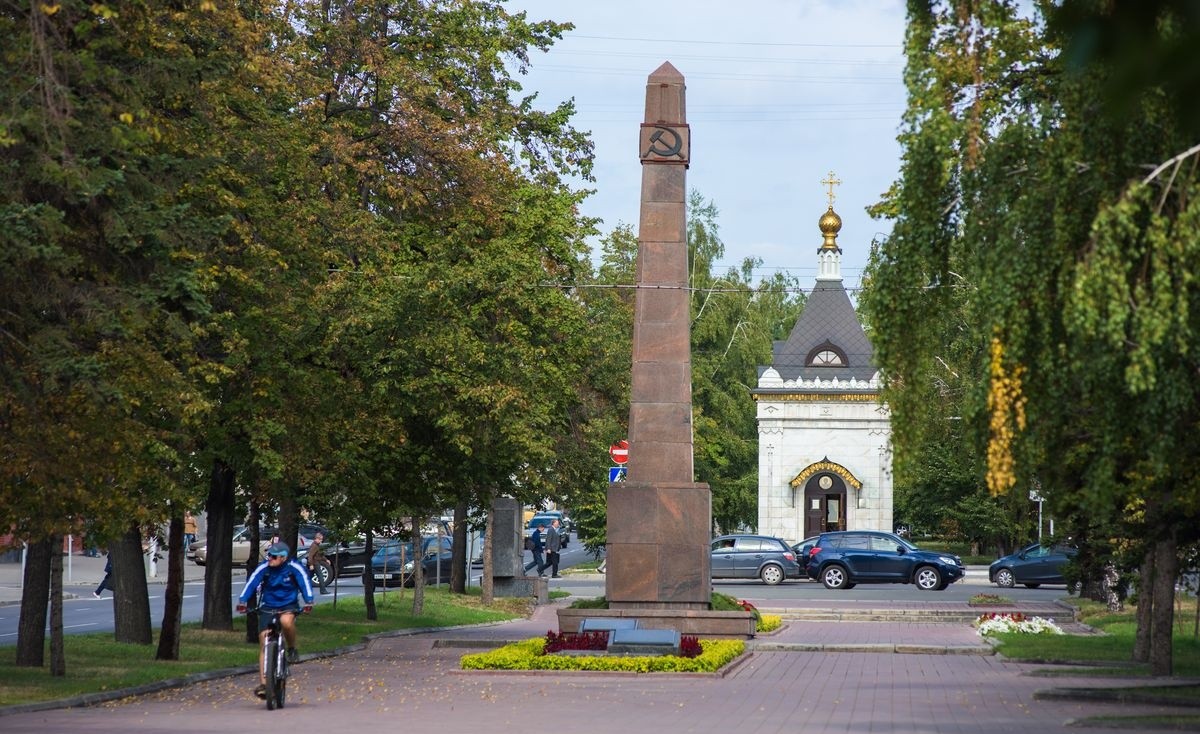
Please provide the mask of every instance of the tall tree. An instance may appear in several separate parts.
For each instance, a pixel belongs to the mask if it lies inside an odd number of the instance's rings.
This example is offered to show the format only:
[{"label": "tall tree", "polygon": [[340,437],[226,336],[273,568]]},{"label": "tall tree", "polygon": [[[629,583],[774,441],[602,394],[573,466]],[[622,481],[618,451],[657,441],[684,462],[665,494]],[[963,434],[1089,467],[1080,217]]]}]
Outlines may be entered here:
[{"label": "tall tree", "polygon": [[[972,385],[960,406],[966,427],[964,449],[978,456],[979,482],[1000,497],[1037,485],[1070,533],[1084,540],[1082,568],[1095,569],[1117,553],[1095,538],[1131,537],[1146,549],[1141,602],[1154,610],[1149,659],[1155,672],[1170,671],[1170,592],[1180,528],[1195,527],[1196,485],[1177,459],[1192,453],[1196,398],[1187,343],[1195,324],[1194,295],[1188,268],[1193,170],[1179,165],[1195,155],[1161,89],[1147,89],[1126,117],[1109,116],[1101,106],[1102,81],[1114,71],[1098,63],[1071,75],[1064,70],[1063,36],[1046,30],[1042,17],[1022,18],[1017,2],[910,2],[908,87],[903,176],[882,207],[896,216],[896,227],[874,256],[868,305],[893,413],[898,456],[914,450],[913,438],[930,431],[930,412],[916,403],[943,370],[936,358],[948,351],[974,357],[950,364]],[[1178,29],[1168,10],[1159,31],[1169,36]]]}]

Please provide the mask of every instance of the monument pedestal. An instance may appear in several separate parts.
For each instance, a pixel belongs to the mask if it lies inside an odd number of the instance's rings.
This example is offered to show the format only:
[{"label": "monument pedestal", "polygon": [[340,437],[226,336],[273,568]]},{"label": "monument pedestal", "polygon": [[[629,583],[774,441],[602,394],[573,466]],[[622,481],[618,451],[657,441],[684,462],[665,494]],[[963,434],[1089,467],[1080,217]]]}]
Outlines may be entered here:
[{"label": "monument pedestal", "polygon": [[709,610],[711,595],[710,534],[711,494],[707,483],[680,484],[624,482],[610,485],[607,494],[608,517],[606,595],[610,609],[650,609]]}]

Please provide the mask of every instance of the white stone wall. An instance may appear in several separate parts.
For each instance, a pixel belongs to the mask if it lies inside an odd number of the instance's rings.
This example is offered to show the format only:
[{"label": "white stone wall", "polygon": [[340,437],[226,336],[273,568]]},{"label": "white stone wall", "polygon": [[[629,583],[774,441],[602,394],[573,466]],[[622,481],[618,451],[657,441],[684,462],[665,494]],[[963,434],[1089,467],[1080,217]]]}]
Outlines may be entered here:
[{"label": "white stone wall", "polygon": [[828,402],[786,400],[760,395],[758,403],[759,441],[759,498],[758,531],[794,542],[804,538],[803,488],[793,489],[789,482],[803,469],[826,458],[846,468],[863,484],[861,491],[847,485],[847,528],[893,530],[893,515],[889,411],[873,401],[848,401],[831,394]]}]

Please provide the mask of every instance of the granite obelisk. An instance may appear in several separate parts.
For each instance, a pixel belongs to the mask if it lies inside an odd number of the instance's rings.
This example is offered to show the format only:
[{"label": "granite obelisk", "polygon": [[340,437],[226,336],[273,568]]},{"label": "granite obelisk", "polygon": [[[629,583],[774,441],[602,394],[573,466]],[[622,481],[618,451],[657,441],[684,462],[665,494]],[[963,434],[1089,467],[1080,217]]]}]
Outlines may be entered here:
[{"label": "granite obelisk", "polygon": [[608,500],[606,596],[611,609],[708,609],[711,595],[710,542],[711,528],[711,499],[708,485],[694,482],[693,460],[690,346],[690,306],[686,233],[686,171],[690,162],[690,129],[686,121],[684,77],[668,61],[648,76],[644,122],[640,127],[639,148],[642,176],[632,368],[627,481],[609,485]]}]

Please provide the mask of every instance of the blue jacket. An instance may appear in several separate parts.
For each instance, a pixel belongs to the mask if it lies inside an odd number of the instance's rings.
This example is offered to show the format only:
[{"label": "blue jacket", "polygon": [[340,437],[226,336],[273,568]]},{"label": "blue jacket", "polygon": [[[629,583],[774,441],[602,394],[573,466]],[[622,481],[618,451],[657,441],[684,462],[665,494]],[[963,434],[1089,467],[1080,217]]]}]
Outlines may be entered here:
[{"label": "blue jacket", "polygon": [[534,553],[539,553],[543,551],[544,546],[542,538],[541,527],[536,526],[531,536],[532,549]]},{"label": "blue jacket", "polygon": [[252,573],[239,597],[241,603],[246,604],[260,585],[262,590],[260,603],[261,607],[272,609],[282,609],[298,605],[298,594],[302,595],[307,604],[313,604],[313,595],[310,580],[305,569],[294,559],[276,568],[271,568],[268,561],[263,561]]}]

